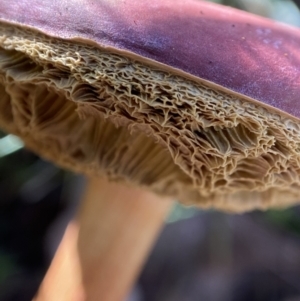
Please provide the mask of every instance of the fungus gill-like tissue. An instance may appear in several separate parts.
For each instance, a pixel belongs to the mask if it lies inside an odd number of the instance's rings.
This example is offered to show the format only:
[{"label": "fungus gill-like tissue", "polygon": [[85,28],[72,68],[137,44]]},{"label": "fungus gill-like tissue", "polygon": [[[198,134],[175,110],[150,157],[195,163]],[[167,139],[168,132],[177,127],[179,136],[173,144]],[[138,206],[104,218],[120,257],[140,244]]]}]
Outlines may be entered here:
[{"label": "fungus gill-like tissue", "polygon": [[77,172],[93,175],[105,174],[115,180],[132,182],[150,188],[159,194],[173,196],[188,204],[195,204],[202,207],[212,207],[233,211],[243,211],[252,209],[291,205],[299,199],[300,183],[300,130],[298,124],[284,116],[272,111],[204,80],[194,81],[168,69],[164,69],[111,50],[84,44],[51,38],[32,30],[7,24],[0,27],[0,127],[21,137],[30,148],[43,156]]}]

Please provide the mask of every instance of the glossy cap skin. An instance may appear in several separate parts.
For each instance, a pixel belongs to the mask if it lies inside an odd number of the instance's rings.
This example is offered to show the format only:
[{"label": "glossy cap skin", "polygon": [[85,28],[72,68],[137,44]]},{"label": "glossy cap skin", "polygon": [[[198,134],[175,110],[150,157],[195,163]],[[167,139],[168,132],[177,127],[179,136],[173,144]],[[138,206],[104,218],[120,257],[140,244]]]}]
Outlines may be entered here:
[{"label": "glossy cap skin", "polygon": [[160,194],[174,197],[185,203],[234,211],[244,211],[256,208],[282,207],[297,203],[300,198],[300,101],[300,69],[300,35],[297,29],[280,24],[233,9],[204,2],[191,0],[101,1],[8,1],[0,0],[0,95],[0,126],[7,131],[19,135],[32,150],[64,167],[90,175],[105,175],[111,179],[129,182],[146,187]]},{"label": "glossy cap skin", "polygon": [[44,1],[32,0],[0,0],[0,20],[16,23],[32,27],[52,36],[70,39],[88,39],[104,47],[110,47],[131,52],[144,58],[148,58],[175,68],[217,84],[279,109],[296,117],[300,117],[300,104],[299,100],[300,90],[300,35],[299,30],[230,8],[221,7],[213,4],[195,0],[182,1],[178,0],[105,0],[101,1],[85,0],[70,1],[66,0],[48,0]]}]

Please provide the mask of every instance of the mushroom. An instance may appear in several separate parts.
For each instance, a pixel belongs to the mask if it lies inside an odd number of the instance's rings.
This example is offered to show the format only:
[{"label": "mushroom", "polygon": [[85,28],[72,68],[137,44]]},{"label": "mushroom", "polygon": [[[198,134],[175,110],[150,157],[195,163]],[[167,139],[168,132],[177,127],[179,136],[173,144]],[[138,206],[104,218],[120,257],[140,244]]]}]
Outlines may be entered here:
[{"label": "mushroom", "polygon": [[21,137],[28,147],[45,158],[63,167],[88,175],[91,179],[79,214],[69,226],[36,300],[122,300],[128,291],[170,207],[170,199],[179,199],[183,204],[235,212],[293,205],[300,200],[300,104],[298,100],[300,89],[300,35],[299,30],[233,9],[195,0],[176,0],[76,1],[0,0],[0,127]]}]

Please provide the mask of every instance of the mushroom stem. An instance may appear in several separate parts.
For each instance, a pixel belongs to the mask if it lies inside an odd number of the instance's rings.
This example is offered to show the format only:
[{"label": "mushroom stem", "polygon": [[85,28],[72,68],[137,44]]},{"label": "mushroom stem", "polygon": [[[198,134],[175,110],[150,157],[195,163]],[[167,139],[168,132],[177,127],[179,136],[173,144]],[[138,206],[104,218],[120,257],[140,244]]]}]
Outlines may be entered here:
[{"label": "mushroom stem", "polygon": [[89,181],[79,213],[76,219],[69,224],[57,252],[37,294],[35,301],[50,301],[55,300],[74,301],[96,301],[100,300],[111,301],[123,301],[129,292],[163,224],[166,215],[173,203],[169,200],[164,200],[152,193],[138,188],[110,182],[106,180],[93,178]]}]

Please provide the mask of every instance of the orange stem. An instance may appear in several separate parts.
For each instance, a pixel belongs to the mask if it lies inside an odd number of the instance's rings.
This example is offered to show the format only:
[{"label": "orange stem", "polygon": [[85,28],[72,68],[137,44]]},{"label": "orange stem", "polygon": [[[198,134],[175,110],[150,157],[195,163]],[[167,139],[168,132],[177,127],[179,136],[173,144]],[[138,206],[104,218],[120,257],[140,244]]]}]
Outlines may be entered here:
[{"label": "orange stem", "polygon": [[59,300],[68,301],[123,301],[129,292],[164,222],[165,217],[172,205],[172,201],[164,199],[144,190],[121,184],[111,183],[103,179],[91,179],[88,184],[81,208],[76,219],[70,223],[44,280],[37,294],[36,301],[55,301]]}]

